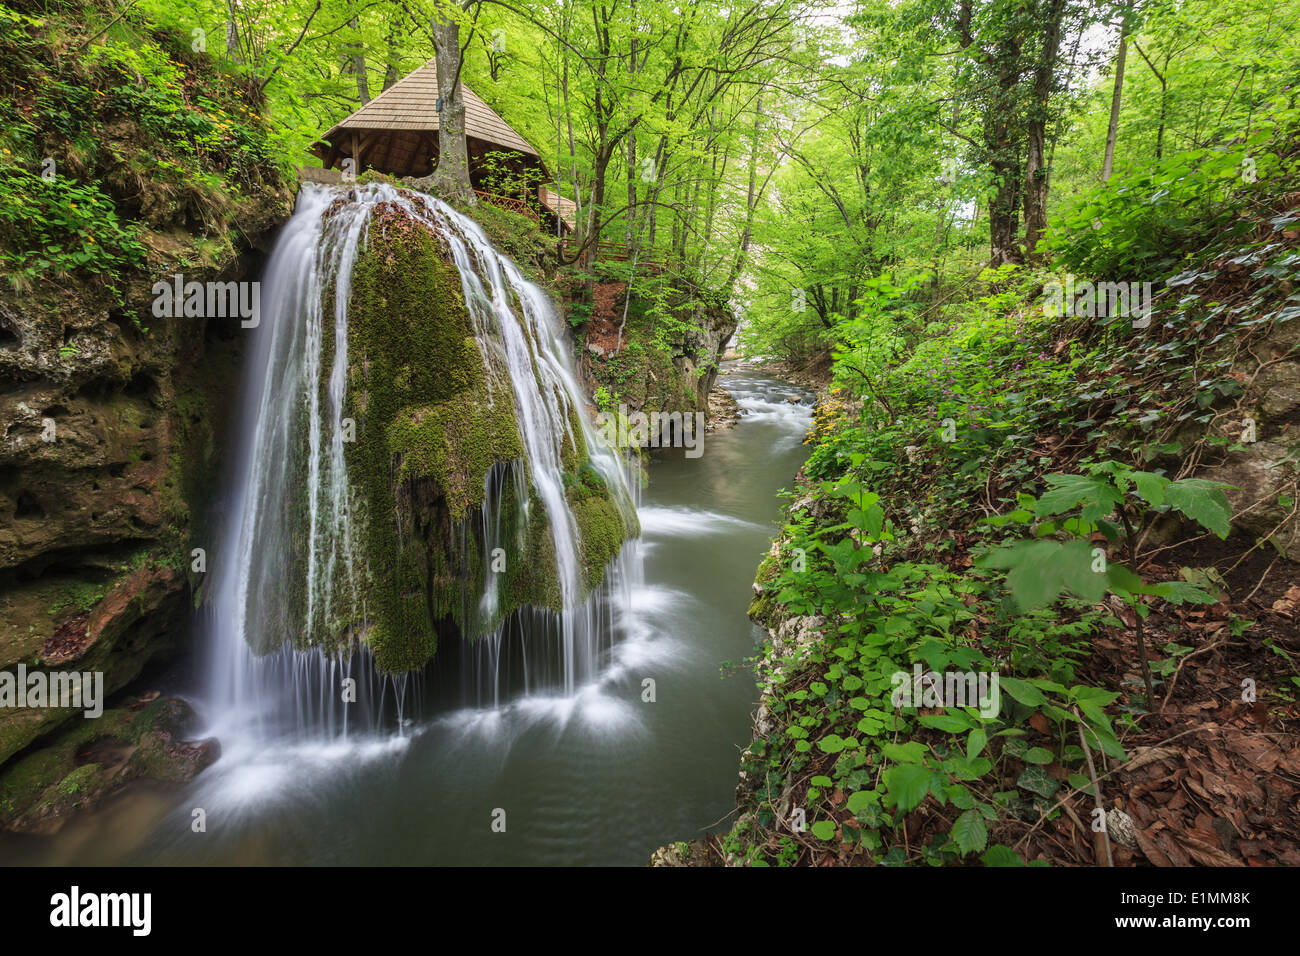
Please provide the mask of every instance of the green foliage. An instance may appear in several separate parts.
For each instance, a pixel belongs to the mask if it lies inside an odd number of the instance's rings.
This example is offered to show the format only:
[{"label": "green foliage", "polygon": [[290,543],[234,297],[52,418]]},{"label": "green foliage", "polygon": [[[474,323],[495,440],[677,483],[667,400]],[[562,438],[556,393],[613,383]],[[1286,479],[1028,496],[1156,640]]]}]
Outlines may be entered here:
[{"label": "green foliage", "polygon": [[1237,209],[1268,194],[1286,162],[1279,154],[1295,131],[1300,112],[1279,102],[1262,119],[1249,136],[1232,144],[1180,151],[1129,176],[1088,190],[1073,200],[1054,222],[1049,242],[1059,264],[1088,274],[1111,278],[1156,276],[1174,269],[1185,249],[1198,245],[1232,223]]},{"label": "green foliage", "polygon": [[[754,742],[747,756],[748,769],[765,781],[758,798],[760,824],[771,817],[761,807],[774,803],[784,780],[812,775],[806,803],[814,837],[844,843],[886,864],[904,861],[897,838],[905,818],[926,803],[954,811],[948,836],[920,850],[925,861],[938,864],[985,852],[992,823],[1005,813],[1034,818],[1060,785],[1037,769],[1050,762],[1081,769],[1083,753],[1066,742],[1080,720],[1093,746],[1120,757],[1123,752],[1105,708],[1118,695],[1074,681],[1074,661],[1099,615],[1088,611],[1074,624],[1037,618],[1029,628],[1004,606],[1000,577],[974,572],[959,575],[942,565],[901,561],[883,567],[879,549],[893,547],[900,532],[887,517],[881,499],[856,478],[846,477],[808,489],[834,507],[834,518],[818,521],[809,516],[787,527],[776,571],[764,579],[787,615],[825,620],[824,639],[769,665],[785,668],[786,675],[769,707],[780,728]],[[931,671],[998,672],[1013,666],[1026,677],[1003,676],[1001,705],[990,715],[973,703],[927,714],[895,703],[900,674],[910,680],[914,662]],[[832,808],[827,795],[840,790],[852,820],[839,826],[817,814]],[[1023,746],[1033,716],[1041,715],[1055,728],[1043,745]],[[1010,771],[1021,783],[1016,793],[996,793],[996,781]],[[974,622],[982,624],[978,645],[967,638]],[[853,454],[850,467],[860,470],[868,460]],[[990,860],[1008,862],[999,850]]]},{"label": "green foliage", "polygon": [[81,184],[66,178],[46,179],[8,161],[0,161],[0,259],[13,282],[29,282],[39,276],[64,274],[76,270],[109,275],[143,263],[145,256],[137,225],[121,220],[113,202],[95,183]]},{"label": "green foliage", "polygon": [[[1037,498],[1021,494],[1020,507],[1006,516],[989,519],[994,527],[1011,522],[1028,525],[1041,518],[1032,528],[1039,541],[1016,541],[984,556],[982,566],[1008,570],[1008,584],[1019,606],[1028,610],[1047,606],[1064,590],[1095,604],[1108,590],[1135,604],[1139,595],[1157,596],[1173,602],[1214,603],[1215,598],[1203,589],[1182,580],[1146,585],[1131,568],[1107,560],[1104,549],[1089,546],[1093,535],[1099,532],[1112,541],[1118,541],[1125,530],[1130,549],[1135,548],[1134,524],[1139,528],[1162,510],[1177,511],[1224,539],[1230,531],[1231,508],[1224,494],[1225,485],[1194,478],[1172,481],[1156,473],[1140,471],[1112,460],[1091,465],[1087,475],[1046,475],[1049,489]],[[1130,562],[1136,565],[1137,555],[1130,551]],[[1107,520],[1117,514],[1118,521]]]},{"label": "green foliage", "polygon": [[520,166],[516,154],[491,149],[484,154],[476,169],[480,189],[493,194],[506,197],[527,197],[530,206],[536,211],[539,207],[537,196],[538,188],[541,184],[541,174],[533,167]]},{"label": "green foliage", "polygon": [[146,264],[145,230],[196,224],[195,248],[225,249],[232,225],[222,217],[233,203],[275,185],[278,176],[270,161],[265,122],[254,112],[248,92],[212,69],[212,64],[134,10],[97,20],[100,12],[90,3],[54,7],[40,20],[4,7],[0,45],[4,55],[0,72],[0,257],[11,284],[24,291],[35,281],[79,274],[98,276],[120,295],[126,274]]}]

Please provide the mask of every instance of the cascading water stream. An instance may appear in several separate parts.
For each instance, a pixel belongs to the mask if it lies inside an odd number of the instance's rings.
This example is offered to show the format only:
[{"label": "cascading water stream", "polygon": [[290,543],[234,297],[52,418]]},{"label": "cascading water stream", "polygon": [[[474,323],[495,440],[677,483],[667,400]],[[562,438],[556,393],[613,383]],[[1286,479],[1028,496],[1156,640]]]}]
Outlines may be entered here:
[{"label": "cascading water stream", "polygon": [[[477,703],[501,703],[503,642],[516,637],[545,649],[558,637],[559,660],[547,663],[525,654],[524,690],[540,690],[553,662],[560,666],[554,688],[570,696],[597,671],[618,614],[641,577],[636,543],[626,544],[595,594],[584,595],[579,530],[566,496],[562,457],[579,439],[619,508],[634,509],[638,483],[625,474],[625,464],[589,424],[556,311],[545,292],[525,279],[516,265],[498,253],[477,224],[434,198],[384,185],[350,187],[306,187],[268,262],[263,278],[261,323],[254,329],[223,536],[209,561],[212,577],[205,597],[210,649],[208,690],[216,734],[270,739],[335,738],[353,729],[370,729],[409,712],[415,680],[378,674],[361,639],[345,622],[365,618],[367,570],[357,519],[364,511],[347,473],[345,403],[349,362],[348,313],[353,271],[381,205],[394,207],[441,238],[453,258],[494,395],[513,401],[524,458],[489,470],[480,514],[465,519],[457,533],[481,535],[484,555],[499,547],[512,556],[517,542],[502,540],[501,504],[510,486],[527,522],[528,484],[537,492],[551,536],[563,612],[522,607],[469,649],[471,691]],[[490,621],[501,607],[501,576],[489,569],[481,594],[466,595],[479,614]],[[336,653],[297,646],[293,637],[330,634]],[[344,704],[338,688],[350,676],[369,707]]]}]

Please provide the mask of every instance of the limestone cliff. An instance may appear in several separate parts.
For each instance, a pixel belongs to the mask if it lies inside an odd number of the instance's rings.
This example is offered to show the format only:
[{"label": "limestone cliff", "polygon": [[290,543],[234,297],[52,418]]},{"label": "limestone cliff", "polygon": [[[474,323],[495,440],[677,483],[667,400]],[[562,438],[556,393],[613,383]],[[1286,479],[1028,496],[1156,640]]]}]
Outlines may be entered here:
[{"label": "limestone cliff", "polygon": [[[4,215],[0,220],[0,537],[0,669],[102,671],[106,696],[116,694],[186,641],[193,582],[190,554],[218,466],[243,340],[239,317],[157,317],[154,284],[182,273],[186,282],[255,280],[264,248],[290,210],[292,195],[269,158],[257,98],[234,86],[181,36],[145,30],[131,20],[69,54],[63,23],[14,14],[0,70],[0,112],[7,118],[0,136]],[[60,783],[58,769],[79,774],[78,794],[104,789],[91,776],[118,772],[106,762],[59,757],[36,774],[14,772],[44,747],[79,732],[78,749],[112,736],[115,720],[83,721],[79,709],[0,709],[0,823],[18,819]]]}]

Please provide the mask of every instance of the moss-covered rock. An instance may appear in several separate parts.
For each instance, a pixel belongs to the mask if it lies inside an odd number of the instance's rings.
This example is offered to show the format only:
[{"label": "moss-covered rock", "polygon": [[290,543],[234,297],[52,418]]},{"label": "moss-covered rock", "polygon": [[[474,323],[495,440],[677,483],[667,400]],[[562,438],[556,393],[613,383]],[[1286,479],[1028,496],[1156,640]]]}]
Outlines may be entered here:
[{"label": "moss-covered rock", "polygon": [[776,593],[772,582],[780,571],[780,549],[782,541],[778,539],[772,546],[758,567],[753,588],[755,595],[747,610],[748,617],[757,624],[766,627],[773,626],[774,616],[780,606],[775,601]]},{"label": "moss-covered rock", "polygon": [[[527,605],[561,609],[554,541],[546,510],[530,483],[509,376],[488,371],[497,344],[491,330],[476,329],[464,302],[460,276],[441,238],[394,207],[381,204],[373,213],[365,246],[354,264],[348,313],[348,383],[344,414],[355,419],[358,438],[347,447],[349,477],[357,494],[367,581],[364,604],[337,637],[360,633],[383,670],[397,672],[420,668],[435,653],[438,634],[450,628],[471,639],[489,631],[516,608]],[[627,535],[633,531],[588,461],[579,409],[569,408],[571,439],[561,451],[586,586],[596,586]],[[485,505],[494,513],[503,554],[485,553],[481,527]],[[486,502],[490,474],[500,499]],[[495,601],[480,600],[490,581],[496,589]]]},{"label": "moss-covered rock", "polygon": [[[388,447],[400,463],[395,478],[398,483],[429,479],[444,493],[452,521],[458,523],[465,519],[468,508],[482,504],[486,475],[495,465],[521,457],[523,453],[513,407],[499,398],[489,406],[473,393],[468,391],[437,404],[402,410],[390,425],[387,438]],[[477,351],[471,339],[468,346]]]},{"label": "moss-covered rock", "polygon": [[583,372],[594,388],[602,390],[610,407],[623,403],[630,409],[649,413],[708,411],[708,395],[715,382],[726,345],[736,328],[737,318],[723,303],[702,301],[698,290],[674,288],[669,278],[644,277],[633,284],[630,302],[627,282],[611,280],[598,284],[590,321],[584,326]]},{"label": "moss-covered rock", "polygon": [[0,772],[0,827],[16,831],[49,833],[60,826],[70,812],[84,808],[105,798],[131,781],[144,778],[173,783],[185,782],[219,757],[216,741],[188,741],[184,739],[194,722],[193,710],[183,700],[154,697],[151,702],[141,699],[126,706],[108,710],[96,719],[79,721],[58,732],[47,745],[9,763]]}]

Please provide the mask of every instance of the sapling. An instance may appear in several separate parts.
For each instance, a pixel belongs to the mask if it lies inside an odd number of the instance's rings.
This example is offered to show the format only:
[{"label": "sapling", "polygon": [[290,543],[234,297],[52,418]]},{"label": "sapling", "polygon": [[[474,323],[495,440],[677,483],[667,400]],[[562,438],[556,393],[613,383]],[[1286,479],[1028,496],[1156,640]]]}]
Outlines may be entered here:
[{"label": "sapling", "polygon": [[[1231,509],[1223,490],[1232,486],[1192,477],[1174,481],[1156,473],[1140,471],[1113,460],[1093,464],[1084,475],[1051,474],[1044,478],[1050,488],[1039,497],[1019,495],[1019,508],[1009,514],[989,519],[992,525],[1035,523],[1036,541],[1017,541],[1004,544],[981,559],[982,566],[1008,570],[1007,583],[1019,608],[1029,610],[1051,604],[1064,589],[1095,604],[1108,592],[1116,595],[1132,609],[1148,708],[1155,701],[1143,621],[1150,610],[1141,598],[1147,594],[1175,603],[1214,603],[1216,597],[1189,581],[1144,582],[1137,572],[1140,532],[1155,515],[1175,510],[1222,539],[1230,532]],[[1091,547],[1092,536],[1098,531],[1111,543],[1122,543],[1131,568],[1106,560],[1104,550]]]}]

